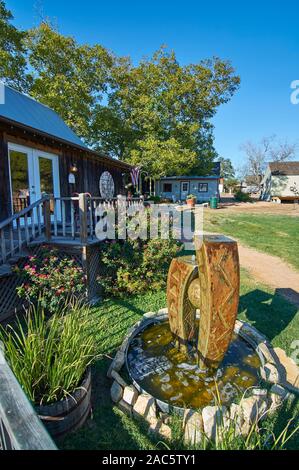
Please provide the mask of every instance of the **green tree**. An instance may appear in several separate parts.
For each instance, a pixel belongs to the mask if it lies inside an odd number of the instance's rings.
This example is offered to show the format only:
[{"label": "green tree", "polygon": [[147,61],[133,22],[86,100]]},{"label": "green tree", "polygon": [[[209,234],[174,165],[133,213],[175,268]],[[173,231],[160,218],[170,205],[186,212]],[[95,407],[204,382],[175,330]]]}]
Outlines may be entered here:
[{"label": "green tree", "polygon": [[26,33],[17,29],[17,28],[12,25],[13,16],[10,10],[7,9],[4,1],[0,0],[0,78],[1,80],[19,90],[26,90],[28,87],[28,77],[26,77],[26,48],[24,44]]},{"label": "green tree", "polygon": [[[103,115],[109,116],[114,127],[106,130],[106,149],[112,151],[120,158],[144,167],[155,177],[181,173],[205,174],[209,172],[216,154],[213,144],[213,127],[210,121],[215,114],[218,106],[228,101],[239,85],[239,80],[230,64],[217,58],[183,66],[179,64],[173,51],[169,53],[162,47],[149,59],[142,60],[139,65],[133,66],[129,60],[123,60],[115,64],[112,72],[111,91],[105,113],[102,106],[98,106],[97,113],[101,117],[94,129],[94,142],[102,145],[103,139],[100,122]],[[115,142],[114,128],[117,129],[117,146]]]},{"label": "green tree", "polygon": [[100,102],[107,90],[109,81],[110,69],[114,60],[113,56],[104,47],[97,45],[78,44],[73,37],[61,35],[49,22],[43,22],[37,27],[28,32],[27,42],[29,53],[28,59],[30,67],[33,71],[32,84],[30,88],[30,94],[56,111],[74,131],[88,142],[91,142],[91,132],[95,107]]},{"label": "green tree", "polygon": [[223,178],[233,180],[235,177],[235,170],[231,161],[229,158],[219,157],[218,160],[219,163],[220,161],[220,176]]}]

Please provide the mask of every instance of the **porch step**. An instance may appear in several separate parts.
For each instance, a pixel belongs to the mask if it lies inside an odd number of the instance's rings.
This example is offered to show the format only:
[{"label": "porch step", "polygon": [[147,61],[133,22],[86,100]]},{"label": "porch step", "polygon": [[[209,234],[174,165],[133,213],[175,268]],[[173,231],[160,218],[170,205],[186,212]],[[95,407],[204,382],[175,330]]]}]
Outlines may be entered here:
[{"label": "porch step", "polygon": [[11,275],[12,273],[12,269],[10,265],[6,264],[5,264],[1,266],[0,267],[0,279],[4,277],[7,277]]}]

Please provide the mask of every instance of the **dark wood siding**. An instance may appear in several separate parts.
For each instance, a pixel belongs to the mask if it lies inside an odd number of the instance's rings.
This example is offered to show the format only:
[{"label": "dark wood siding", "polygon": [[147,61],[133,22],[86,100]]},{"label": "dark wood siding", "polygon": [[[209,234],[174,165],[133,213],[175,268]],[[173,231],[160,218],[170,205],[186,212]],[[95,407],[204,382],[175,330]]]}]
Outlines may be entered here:
[{"label": "dark wood siding", "polygon": [[[129,167],[120,162],[96,155],[92,152],[85,151],[35,133],[26,131],[22,128],[15,125],[11,126],[6,123],[0,122],[0,220],[2,220],[11,214],[10,189],[10,183],[8,161],[8,142],[19,144],[31,148],[36,148],[59,156],[59,171],[61,196],[68,197],[77,192],[88,192],[95,196],[100,196],[99,183],[101,174],[105,171],[109,171],[114,179],[115,189],[114,196],[125,193],[123,174],[129,172]],[[69,184],[69,178],[70,168],[72,164],[76,164],[78,171],[75,175],[75,184]]]},{"label": "dark wood siding", "polygon": [[10,213],[10,191],[9,176],[8,153],[8,148],[5,133],[0,131],[0,220],[6,218]]}]

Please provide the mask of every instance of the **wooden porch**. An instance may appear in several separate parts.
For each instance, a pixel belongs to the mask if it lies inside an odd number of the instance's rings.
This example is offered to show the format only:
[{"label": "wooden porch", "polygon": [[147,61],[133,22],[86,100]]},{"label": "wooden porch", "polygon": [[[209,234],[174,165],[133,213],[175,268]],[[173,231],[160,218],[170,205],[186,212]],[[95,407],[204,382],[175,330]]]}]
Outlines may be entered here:
[{"label": "wooden porch", "polygon": [[98,197],[93,197],[84,193],[74,197],[65,197],[61,198],[45,197],[0,223],[0,322],[8,318],[22,308],[22,301],[18,298],[16,290],[22,281],[20,277],[13,271],[16,266],[22,269],[30,255],[39,255],[41,249],[44,245],[56,247],[61,258],[70,257],[83,269],[87,280],[87,296],[90,301],[95,301],[99,296],[97,280],[100,263],[100,248],[101,242],[96,235],[96,226],[99,220],[112,209],[117,210],[119,204],[124,204],[126,208],[129,206],[143,204],[139,199],[130,200],[114,198],[108,201]]}]

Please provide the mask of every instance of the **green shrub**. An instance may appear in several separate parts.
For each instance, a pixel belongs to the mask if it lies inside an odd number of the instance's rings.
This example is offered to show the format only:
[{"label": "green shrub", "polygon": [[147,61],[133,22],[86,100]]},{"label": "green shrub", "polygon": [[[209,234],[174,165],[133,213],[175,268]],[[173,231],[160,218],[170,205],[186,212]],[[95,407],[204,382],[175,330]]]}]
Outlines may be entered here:
[{"label": "green shrub", "polygon": [[36,306],[31,305],[23,322],[17,321],[15,327],[0,328],[0,339],[4,345],[6,358],[12,370],[29,399],[36,405],[47,404],[63,399],[73,392],[81,383],[86,370],[95,357],[95,345],[94,332],[90,325],[90,313],[88,307],[84,307],[78,303],[74,304],[70,307],[69,303],[64,309],[47,320],[44,308],[39,302]]},{"label": "green shrub", "polygon": [[171,260],[176,255],[180,248],[180,244],[173,240],[166,240],[154,239],[143,241],[139,239],[137,240],[128,240],[122,243],[116,242],[106,243],[103,247],[101,254],[101,274],[98,279],[101,288],[104,294],[110,294],[118,296],[124,295],[141,293],[149,290],[156,291],[166,286],[167,274]]},{"label": "green shrub", "polygon": [[16,271],[21,275],[24,280],[23,284],[17,288],[18,295],[22,298],[27,299],[31,302],[37,302],[39,298],[42,305],[49,313],[54,313],[69,300],[77,296],[82,296],[85,290],[86,279],[83,270],[75,264],[74,260],[66,257],[60,260],[56,249],[44,247],[38,255],[29,257],[28,263],[21,270],[17,268]]},{"label": "green shrub", "polygon": [[239,202],[251,202],[251,198],[249,194],[247,193],[245,193],[240,190],[238,190],[234,195],[235,200]]}]

